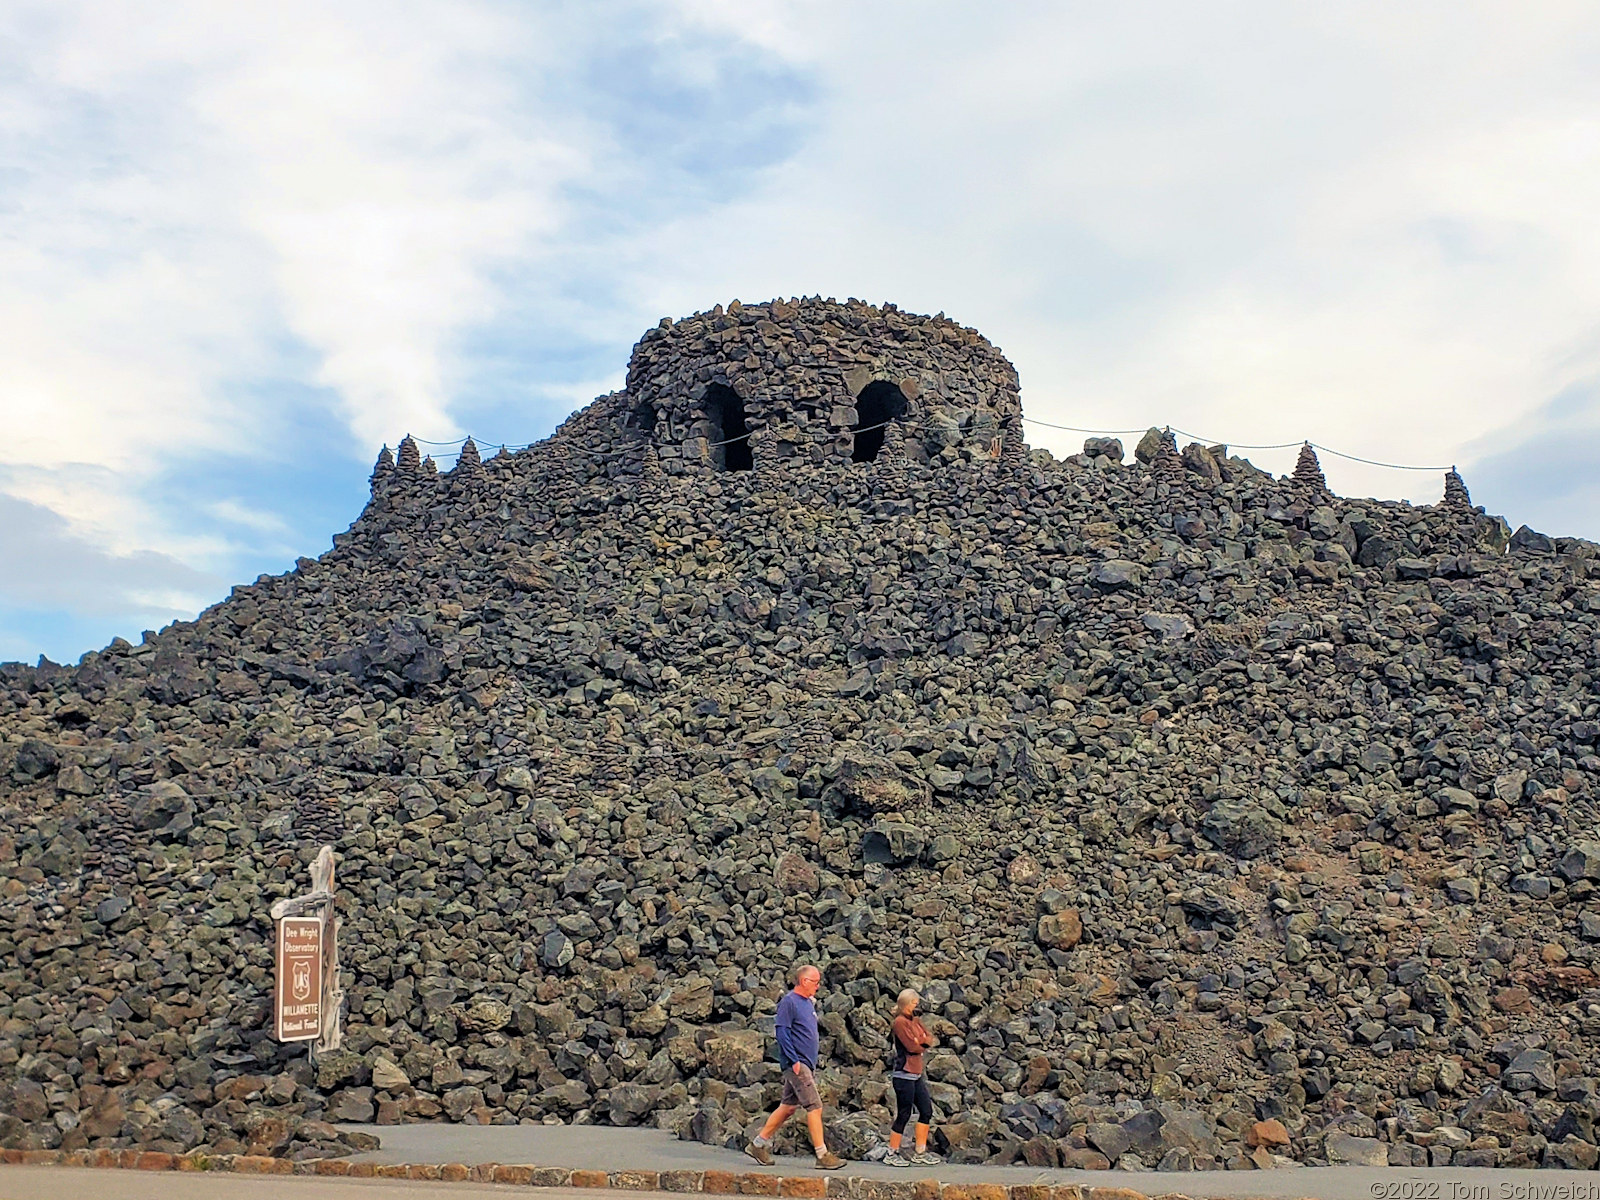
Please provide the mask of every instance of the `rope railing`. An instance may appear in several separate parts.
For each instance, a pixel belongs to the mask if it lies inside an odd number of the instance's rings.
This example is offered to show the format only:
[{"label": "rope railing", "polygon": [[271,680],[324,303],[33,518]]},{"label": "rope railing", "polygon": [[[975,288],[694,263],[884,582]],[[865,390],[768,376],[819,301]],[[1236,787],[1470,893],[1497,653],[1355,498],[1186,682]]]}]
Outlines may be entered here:
[{"label": "rope railing", "polygon": [[1381,462],[1352,455],[1315,443],[1310,443],[1314,448],[1337,457],[1364,464],[1389,469],[1413,471],[1455,471],[1455,466],[1435,466],[1409,465]]},{"label": "rope railing", "polygon": [[[1320,452],[1365,465],[1394,470],[1439,472],[1456,470],[1453,465],[1420,465],[1392,463],[1350,454],[1310,440],[1263,444],[1246,444],[1205,437],[1177,427],[1165,426],[1165,430],[1206,445],[1220,445],[1239,450],[1271,450],[1294,449],[1307,445]],[[1099,436],[1122,436],[1143,435],[1151,427],[1128,429],[1098,429],[1072,426],[1021,416],[1022,422],[1050,429]],[[473,441],[480,447],[514,454],[540,443],[513,445]],[[747,431],[729,438],[706,442],[706,449],[715,449],[748,440],[754,431]],[[437,441],[411,437],[418,445],[432,447],[462,447],[471,435],[451,441]],[[875,431],[904,421],[893,418],[873,425],[849,428],[848,433],[857,434]],[[458,449],[429,453],[436,459],[459,457]],[[626,451],[603,456],[609,458],[625,457]]]}]

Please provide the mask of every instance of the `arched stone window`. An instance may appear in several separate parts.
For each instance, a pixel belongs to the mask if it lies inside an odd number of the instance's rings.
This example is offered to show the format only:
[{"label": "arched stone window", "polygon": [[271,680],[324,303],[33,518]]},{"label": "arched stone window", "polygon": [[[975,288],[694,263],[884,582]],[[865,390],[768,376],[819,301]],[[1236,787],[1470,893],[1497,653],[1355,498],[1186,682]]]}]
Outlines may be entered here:
[{"label": "arched stone window", "polygon": [[886,422],[903,418],[908,408],[907,398],[896,384],[885,381],[874,381],[866,386],[857,397],[856,406],[858,421],[853,427],[855,435],[851,458],[856,462],[875,462],[884,441]]},{"label": "arched stone window", "polygon": [[718,471],[747,471],[753,468],[753,454],[749,441],[744,402],[734,389],[724,384],[714,383],[707,386],[703,401],[703,408],[711,428],[709,441],[724,444],[711,448],[712,461]]}]

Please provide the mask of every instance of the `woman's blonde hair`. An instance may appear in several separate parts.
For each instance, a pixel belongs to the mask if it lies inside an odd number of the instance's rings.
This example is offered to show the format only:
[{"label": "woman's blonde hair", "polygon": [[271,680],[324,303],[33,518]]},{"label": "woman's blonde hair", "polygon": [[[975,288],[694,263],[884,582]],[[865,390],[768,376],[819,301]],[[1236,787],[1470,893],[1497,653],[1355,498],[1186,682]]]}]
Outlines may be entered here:
[{"label": "woman's blonde hair", "polygon": [[898,1015],[908,1015],[911,1011],[913,1005],[920,1001],[920,995],[915,989],[907,988],[898,995],[895,1006],[895,1010]]}]

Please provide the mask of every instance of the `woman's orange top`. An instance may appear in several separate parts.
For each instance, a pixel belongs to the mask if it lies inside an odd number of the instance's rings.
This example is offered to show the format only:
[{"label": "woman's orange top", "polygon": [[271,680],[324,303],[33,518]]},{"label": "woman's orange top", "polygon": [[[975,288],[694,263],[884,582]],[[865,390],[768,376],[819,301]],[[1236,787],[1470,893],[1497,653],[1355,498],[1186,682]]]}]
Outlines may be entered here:
[{"label": "woman's orange top", "polygon": [[892,1029],[898,1048],[896,1071],[911,1076],[920,1076],[923,1071],[923,1054],[933,1046],[933,1036],[920,1020],[914,1016],[899,1015],[893,1020]]}]

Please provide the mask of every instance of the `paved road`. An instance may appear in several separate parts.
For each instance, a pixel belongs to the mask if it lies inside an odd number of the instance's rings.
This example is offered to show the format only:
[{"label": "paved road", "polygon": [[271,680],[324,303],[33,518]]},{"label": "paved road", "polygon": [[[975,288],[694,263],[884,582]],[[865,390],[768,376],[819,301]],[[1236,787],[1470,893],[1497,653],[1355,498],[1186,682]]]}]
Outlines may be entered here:
[{"label": "paved road", "polygon": [[534,1189],[507,1185],[420,1182],[297,1176],[260,1176],[49,1167],[0,1166],[0,1200],[477,1200],[491,1197],[502,1200],[515,1196],[527,1200],[686,1200],[681,1194],[605,1191],[593,1189]]},{"label": "paved road", "polygon": [[[505,1185],[443,1183],[295,1176],[261,1176],[9,1166],[0,1166],[0,1200],[353,1200],[475,1200],[516,1196],[534,1200],[686,1200],[682,1194],[574,1189],[534,1189]],[[1309,1197],[1318,1200],[1373,1200],[1375,1195],[1402,1200],[1600,1200],[1600,1174],[1584,1172],[1331,1168],[1261,1172],[1219,1172],[1151,1175],[1111,1172],[1089,1175],[1097,1183],[1137,1187],[1153,1195],[1177,1193],[1193,1197]]]}]

